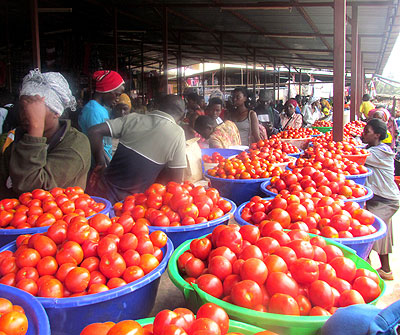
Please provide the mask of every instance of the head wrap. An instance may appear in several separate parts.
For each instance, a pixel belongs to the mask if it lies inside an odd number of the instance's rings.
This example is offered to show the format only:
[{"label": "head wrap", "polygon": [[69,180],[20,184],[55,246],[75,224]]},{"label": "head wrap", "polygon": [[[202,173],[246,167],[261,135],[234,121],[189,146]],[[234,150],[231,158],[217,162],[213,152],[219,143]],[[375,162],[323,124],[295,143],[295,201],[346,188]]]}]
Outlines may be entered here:
[{"label": "head wrap", "polygon": [[223,100],[223,93],[218,89],[216,89],[212,91],[210,95],[210,99],[214,98],[218,98],[222,100]]},{"label": "head wrap", "polygon": [[122,78],[117,72],[108,70],[102,70],[100,71],[96,71],[93,75],[93,79],[95,82],[95,91],[101,93],[107,93],[113,91],[117,89],[124,84],[124,80]]},{"label": "head wrap", "polygon": [[292,98],[290,99],[286,102],[286,105],[292,104],[295,108],[299,105],[298,104],[296,100]]},{"label": "head wrap", "polygon": [[318,101],[320,99],[318,97],[314,96],[313,96],[309,99],[308,104],[312,105],[310,104],[312,104]]},{"label": "head wrap", "polygon": [[122,93],[119,97],[118,104],[124,104],[129,106],[130,109],[131,107],[131,101],[129,97],[126,93]]},{"label": "head wrap", "polygon": [[20,96],[26,95],[29,96],[33,96],[38,95],[45,98],[45,104],[54,112],[58,115],[62,115],[65,109],[69,108],[74,111],[76,106],[76,102],[75,98],[72,94],[67,81],[60,73],[56,72],[41,73],[39,69],[35,69],[30,71],[24,78],[20,92]]}]

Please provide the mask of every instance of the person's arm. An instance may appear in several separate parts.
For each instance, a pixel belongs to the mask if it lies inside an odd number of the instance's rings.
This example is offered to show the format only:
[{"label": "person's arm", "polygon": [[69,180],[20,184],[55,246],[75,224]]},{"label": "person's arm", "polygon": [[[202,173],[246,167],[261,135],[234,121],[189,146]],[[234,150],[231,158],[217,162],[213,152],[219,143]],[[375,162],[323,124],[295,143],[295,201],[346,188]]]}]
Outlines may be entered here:
[{"label": "person's arm", "polygon": [[91,150],[95,160],[96,166],[106,166],[102,141],[104,136],[111,136],[110,129],[106,122],[99,124],[92,127],[88,129],[88,135],[91,147]]},{"label": "person's arm", "polygon": [[259,124],[258,120],[257,115],[254,111],[250,111],[250,116],[251,134],[251,138],[256,142],[260,140]]},{"label": "person's arm", "polygon": [[302,118],[303,119],[301,114],[297,114],[298,116],[299,117],[295,117],[294,121],[293,128],[298,129],[302,127],[303,122]]}]

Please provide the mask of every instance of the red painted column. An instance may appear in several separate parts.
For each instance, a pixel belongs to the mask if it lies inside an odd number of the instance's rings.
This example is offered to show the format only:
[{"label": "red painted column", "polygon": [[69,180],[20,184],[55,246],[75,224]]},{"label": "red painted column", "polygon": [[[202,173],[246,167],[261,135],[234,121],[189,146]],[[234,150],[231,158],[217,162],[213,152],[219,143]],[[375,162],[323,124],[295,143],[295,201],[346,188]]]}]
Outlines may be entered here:
[{"label": "red painted column", "polygon": [[333,125],[333,141],[343,141],[343,125],[344,103],[345,72],[345,35],[346,13],[346,0],[335,0],[334,5],[334,81],[333,85],[334,93],[334,102]]},{"label": "red painted column", "polygon": [[163,10],[163,60],[164,80],[164,86],[165,84],[164,91],[167,95],[168,93],[168,11],[167,7],[164,7]]},{"label": "red painted column", "polygon": [[357,112],[359,113],[359,109],[362,102],[363,89],[362,86],[362,75],[361,56],[361,39],[359,39],[357,59],[357,93],[358,99],[357,99],[359,103],[356,107],[357,108]]},{"label": "red painted column", "polygon": [[352,6],[352,21],[351,27],[352,39],[351,62],[351,96],[350,117],[350,121],[354,121],[357,114],[357,109],[359,105],[358,82],[357,78],[358,72],[358,68],[357,64],[358,58],[358,45],[359,47],[358,38],[358,6]]}]

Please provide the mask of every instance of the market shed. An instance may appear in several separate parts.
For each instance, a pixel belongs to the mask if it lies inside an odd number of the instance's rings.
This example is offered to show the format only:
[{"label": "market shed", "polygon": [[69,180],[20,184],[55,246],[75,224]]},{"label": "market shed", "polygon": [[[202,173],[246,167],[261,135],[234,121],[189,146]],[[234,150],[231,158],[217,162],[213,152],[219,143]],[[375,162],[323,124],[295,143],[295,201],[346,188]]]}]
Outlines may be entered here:
[{"label": "market shed", "polygon": [[[64,0],[7,0],[0,8],[2,18],[1,57],[7,65],[9,87],[23,73],[33,66],[68,71],[75,74],[85,72],[89,73],[102,66],[119,70],[141,69],[143,77],[145,71],[158,70],[165,76],[163,90],[167,89],[167,70],[206,61],[220,62],[222,73],[224,63],[246,63],[253,67],[257,65],[287,68],[289,72],[299,73],[303,69],[332,69],[334,74],[335,110],[343,109],[344,72],[351,72],[352,100],[351,118],[353,119],[363,91],[365,74],[381,74],[400,31],[399,0],[360,1],[356,0],[314,1],[309,0],[271,1],[233,0],[229,1],[209,0],[194,0],[190,1],[168,0],[161,1],[95,0],[68,1]],[[51,52],[61,44],[63,62],[54,65]],[[94,50],[104,62],[98,64],[88,57],[88,52]],[[336,113],[334,123],[343,123],[343,115]],[[342,136],[337,126],[334,135],[337,140]],[[220,88],[224,90],[224,81],[220,80]],[[182,94],[182,86],[178,84],[178,92]],[[21,61],[18,57],[22,52],[24,56]],[[178,72],[178,79],[183,74]]]}]

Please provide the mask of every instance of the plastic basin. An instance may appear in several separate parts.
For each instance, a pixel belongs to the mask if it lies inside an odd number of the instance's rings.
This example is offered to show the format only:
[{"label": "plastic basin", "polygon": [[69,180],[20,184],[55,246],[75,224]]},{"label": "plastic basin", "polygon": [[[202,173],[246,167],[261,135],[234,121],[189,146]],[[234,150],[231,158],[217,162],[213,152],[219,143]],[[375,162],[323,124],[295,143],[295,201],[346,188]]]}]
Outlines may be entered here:
[{"label": "plastic basin", "polygon": [[356,183],[361,185],[365,185],[365,184],[367,177],[372,175],[373,173],[374,172],[370,169],[368,169],[368,172],[364,174],[352,175],[346,175],[345,178],[349,180],[352,180]]},{"label": "plastic basin", "polygon": [[[245,335],[252,335],[258,332],[260,332],[266,330],[255,326],[233,320],[229,320],[229,332],[239,332],[244,334]],[[143,326],[154,323],[154,318],[146,318],[145,319],[135,320],[141,325]]]},{"label": "plastic basin", "polygon": [[[129,284],[104,292],[80,297],[64,298],[37,298],[38,302],[43,306],[47,313],[50,322],[52,335],[66,335],[79,334],[85,326],[91,323],[111,321],[116,322],[127,319],[139,319],[148,316],[154,305],[155,300],[161,275],[165,270],[174,248],[172,242],[168,239],[167,246],[163,247],[164,257],[159,266],[147,275]],[[6,250],[15,251],[16,246],[13,242],[0,249],[0,252]]]},{"label": "plastic basin", "polygon": [[[346,246],[354,250],[360,258],[366,259],[372,249],[374,242],[382,238],[386,235],[387,231],[387,227],[383,220],[375,215],[374,214],[375,220],[372,225],[378,230],[374,233],[366,236],[349,238],[333,238],[333,240]],[[238,207],[234,215],[234,218],[237,223],[241,225],[250,225],[250,223],[241,218],[241,214],[245,205],[249,202],[245,202]],[[273,198],[263,198],[266,200],[270,200]]]},{"label": "plastic basin", "polygon": [[295,146],[301,150],[303,150],[307,148],[310,142],[313,138],[311,137],[307,137],[309,138],[290,139],[278,139],[283,142],[289,143]]},{"label": "plastic basin", "polygon": [[210,179],[212,187],[216,188],[219,192],[221,196],[225,197],[233,201],[238,205],[248,200],[253,196],[262,195],[260,188],[262,183],[270,180],[272,178],[246,179],[227,179],[210,176],[207,172],[205,176]]},{"label": "plastic basin", "polygon": [[175,249],[182,243],[189,239],[193,239],[206,234],[211,233],[216,226],[227,223],[234,214],[236,210],[236,204],[232,201],[228,199],[224,199],[231,203],[232,207],[231,211],[230,211],[220,218],[203,223],[192,225],[172,227],[148,226],[150,232],[157,230],[164,231],[168,236],[171,240]]},{"label": "plastic basin", "polygon": [[[357,198],[343,199],[344,202],[353,201],[351,202],[356,202],[361,206],[359,207],[364,208],[365,204],[366,201],[371,199],[373,196],[373,191],[369,188],[363,185],[362,186],[367,190],[367,194],[365,196]],[[267,181],[263,182],[260,186],[260,188],[264,194],[268,196],[273,197],[277,196],[277,193],[272,192],[266,188],[270,184],[270,180]]]},{"label": "plastic basin", "polygon": [[39,303],[37,298],[26,292],[16,288],[1,284],[0,285],[0,297],[10,300],[13,304],[21,306],[24,310],[28,320],[28,328],[27,335],[51,335],[49,320],[47,315],[42,305]]},{"label": "plastic basin", "polygon": [[344,154],[342,155],[343,157],[348,159],[354,162],[355,162],[360,165],[364,165],[368,156],[371,154],[369,153],[365,154],[355,155],[348,155]]},{"label": "plastic basin", "polygon": [[300,152],[298,153],[290,153],[289,155],[289,153],[286,155],[291,156],[297,158],[297,159],[300,158],[301,155],[304,154],[304,150],[300,150]]},{"label": "plastic basin", "polygon": [[273,163],[274,168],[275,167],[280,167],[283,171],[287,167],[289,163],[293,163],[297,161],[297,158],[293,156],[289,156],[290,160],[285,162],[275,163]]},{"label": "plastic basin", "polygon": [[[203,155],[207,155],[212,156],[213,152],[218,152],[221,156],[225,158],[229,158],[236,155],[241,153],[243,150],[238,149],[234,149],[214,148],[205,148],[200,150],[203,158]],[[205,163],[202,158],[202,163],[203,173],[209,169],[219,164],[217,163]],[[215,165],[210,165],[213,164]]]},{"label": "plastic basin", "polygon": [[[11,242],[16,240],[19,235],[30,234],[42,233],[48,231],[49,225],[44,227],[38,227],[22,229],[0,229],[0,247],[1,247]],[[97,202],[105,203],[106,207],[98,213],[107,214],[108,214],[112,207],[111,203],[106,199],[98,197],[92,196],[90,197]],[[93,217],[97,213],[87,218]]]},{"label": "plastic basin", "polygon": [[326,133],[332,130],[332,127],[314,127],[314,126],[310,128],[315,129],[316,129],[323,133]]},{"label": "plastic basin", "polygon": [[[182,278],[178,271],[177,260],[182,253],[190,248],[190,241],[187,241],[175,250],[168,265],[168,273],[172,282],[182,291],[189,306],[199,307],[206,302],[213,302],[225,309],[229,316],[234,319],[239,321],[248,323],[277,333],[281,335],[316,335],[320,329],[329,317],[319,316],[312,317],[310,316],[292,316],[255,311],[234,305],[213,297],[203,291],[199,290],[195,284],[192,286]],[[356,255],[355,251],[333,240],[326,239],[327,244],[332,244],[340,248],[343,252],[345,257],[350,258],[355,263],[357,268],[362,268],[367,269],[377,274],[377,272],[364,260]],[[379,299],[384,293],[386,287],[384,281],[380,278],[381,295],[369,304],[376,304]]]}]

